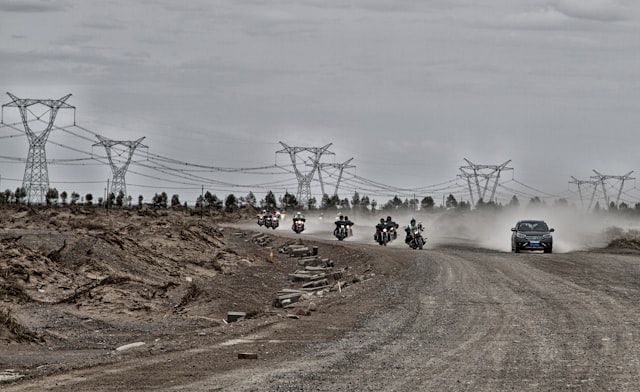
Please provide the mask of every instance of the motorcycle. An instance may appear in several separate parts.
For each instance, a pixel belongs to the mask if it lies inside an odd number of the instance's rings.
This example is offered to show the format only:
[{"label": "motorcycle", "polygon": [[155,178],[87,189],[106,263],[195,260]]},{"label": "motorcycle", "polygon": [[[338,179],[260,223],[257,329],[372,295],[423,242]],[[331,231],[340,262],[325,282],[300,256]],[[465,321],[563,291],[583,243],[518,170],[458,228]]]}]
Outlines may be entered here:
[{"label": "motorcycle", "polygon": [[411,249],[418,249],[422,250],[426,242],[424,237],[421,234],[422,229],[421,225],[416,227],[412,229],[414,230],[410,230],[408,234],[409,237],[408,244]]},{"label": "motorcycle", "polygon": [[391,241],[391,236],[389,231],[387,227],[382,228],[377,226],[376,230],[376,234],[374,236],[374,240],[380,245],[384,245],[385,247],[387,243]]},{"label": "motorcycle", "polygon": [[295,220],[292,225],[292,229],[295,233],[300,234],[303,230],[304,232],[304,221],[300,220]]},{"label": "motorcycle", "polygon": [[349,236],[350,228],[348,225],[343,224],[339,224],[334,230],[334,236],[340,241]]},{"label": "motorcycle", "polygon": [[257,215],[257,223],[261,228],[264,224],[265,226],[265,217],[262,215]]},{"label": "motorcycle", "polygon": [[270,222],[270,227],[275,230],[279,225],[279,219],[276,217],[272,217],[271,219],[270,217],[271,224]]}]

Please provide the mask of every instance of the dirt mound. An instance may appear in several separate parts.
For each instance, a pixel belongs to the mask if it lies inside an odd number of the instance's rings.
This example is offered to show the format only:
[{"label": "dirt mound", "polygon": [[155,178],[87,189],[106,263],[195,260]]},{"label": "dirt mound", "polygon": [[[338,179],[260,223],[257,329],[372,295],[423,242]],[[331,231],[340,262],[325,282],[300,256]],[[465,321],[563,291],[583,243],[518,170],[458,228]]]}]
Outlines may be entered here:
[{"label": "dirt mound", "polygon": [[[187,305],[205,296],[200,283],[220,275],[231,274],[240,266],[255,263],[255,255],[241,255],[228,244],[222,230],[214,222],[224,218],[221,214],[193,214],[189,211],[158,211],[150,209],[106,211],[98,209],[66,208],[37,209],[29,208],[18,211],[0,209],[0,215],[4,226],[0,233],[0,298],[4,305],[0,322],[0,339],[11,342],[30,341],[42,341],[52,337],[47,334],[47,321],[15,314],[44,305],[57,305],[62,317],[99,318],[108,322],[116,316],[128,323],[136,323],[150,319],[149,315],[154,312],[168,313],[170,318]],[[33,325],[40,328],[43,339],[35,337],[24,325]],[[224,219],[240,219],[242,215],[237,213]]]},{"label": "dirt mound", "polygon": [[609,240],[607,247],[609,249],[632,250],[640,250],[640,231],[631,229],[626,231],[620,228],[616,227],[610,227],[605,230],[605,234]]}]

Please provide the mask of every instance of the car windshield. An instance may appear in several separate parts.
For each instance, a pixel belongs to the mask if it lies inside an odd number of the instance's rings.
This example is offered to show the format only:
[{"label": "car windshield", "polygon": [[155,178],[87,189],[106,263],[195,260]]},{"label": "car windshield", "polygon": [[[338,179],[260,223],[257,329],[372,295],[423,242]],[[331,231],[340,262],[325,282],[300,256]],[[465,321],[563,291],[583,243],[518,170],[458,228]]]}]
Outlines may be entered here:
[{"label": "car windshield", "polygon": [[548,231],[548,228],[545,222],[539,221],[531,221],[527,222],[521,222],[518,226],[518,231],[527,231],[544,232]]}]

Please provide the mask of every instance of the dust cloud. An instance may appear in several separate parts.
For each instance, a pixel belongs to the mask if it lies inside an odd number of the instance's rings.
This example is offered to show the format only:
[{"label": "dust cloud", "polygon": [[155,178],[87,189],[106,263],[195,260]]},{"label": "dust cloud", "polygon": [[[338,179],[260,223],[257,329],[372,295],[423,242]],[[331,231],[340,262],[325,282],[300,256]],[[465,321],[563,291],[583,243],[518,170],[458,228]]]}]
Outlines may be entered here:
[{"label": "dust cloud", "polygon": [[[606,247],[611,240],[622,235],[626,232],[640,230],[640,225],[636,217],[604,211],[594,212],[585,212],[569,208],[545,207],[519,207],[496,210],[490,209],[467,211],[454,210],[426,212],[419,211],[395,213],[387,211],[360,213],[351,212],[348,218],[354,222],[353,235],[343,241],[376,245],[374,240],[375,226],[381,219],[391,215],[393,221],[399,224],[398,239],[388,244],[388,247],[406,247],[403,228],[413,218],[422,223],[425,229],[423,236],[427,238],[426,247],[464,246],[494,250],[504,252],[510,252],[511,228],[520,220],[533,219],[546,221],[550,228],[554,228],[554,253],[562,253]],[[326,239],[334,238],[332,233],[337,213],[308,213],[304,234],[309,234]],[[290,229],[290,222],[284,222],[279,229]]]}]

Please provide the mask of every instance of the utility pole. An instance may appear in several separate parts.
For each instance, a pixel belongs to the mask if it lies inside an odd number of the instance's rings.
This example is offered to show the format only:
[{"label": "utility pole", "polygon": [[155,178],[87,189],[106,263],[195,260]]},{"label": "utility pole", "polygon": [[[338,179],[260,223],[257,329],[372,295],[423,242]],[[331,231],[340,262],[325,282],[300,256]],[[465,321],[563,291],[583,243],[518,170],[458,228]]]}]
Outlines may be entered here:
[{"label": "utility pole", "polygon": [[[43,204],[46,200],[46,194],[49,188],[49,181],[45,146],[54,123],[57,114],[60,109],[74,109],[74,125],[75,123],[75,107],[66,103],[66,101],[71,95],[71,93],[57,100],[47,99],[22,99],[12,94],[7,92],[13,102],[2,105],[2,114],[5,107],[17,107],[20,113],[25,132],[29,141],[29,146],[22,187],[26,190],[27,196],[27,203]],[[38,135],[30,127],[28,123],[34,119],[46,122],[40,119],[49,112],[47,126]],[[34,105],[44,106],[49,109],[38,116],[33,110]],[[3,114],[2,115],[2,121],[4,121]]]},{"label": "utility pole", "polygon": [[318,174],[321,186],[321,189],[324,196],[324,186],[323,181],[321,175],[321,169],[327,167],[331,167],[339,169],[339,172],[334,192],[334,196],[338,195],[339,186],[341,182],[343,176],[343,172],[345,168],[355,168],[356,166],[348,164],[355,158],[351,158],[346,161],[342,163],[320,163],[316,166],[318,166]]},{"label": "utility pole", "polygon": [[602,186],[603,191],[604,199],[607,205],[607,209],[609,206],[609,199],[606,192],[605,180],[614,179],[621,180],[620,186],[618,190],[615,206],[618,206],[625,180],[632,180],[636,178],[630,177],[630,174],[634,172],[631,171],[624,175],[604,175],[600,173],[594,169],[593,172],[596,173],[596,176],[592,176],[590,177],[599,180]]},{"label": "utility pole", "polygon": [[[113,175],[113,180],[109,194],[113,193],[117,198],[121,193],[126,200],[127,195],[126,186],[125,175],[132,158],[135,149],[139,147],[148,148],[147,146],[140,144],[144,137],[142,137],[135,141],[119,141],[108,139],[99,135],[95,135],[100,141],[92,146],[103,145],[105,148],[112,171]],[[128,154],[123,164],[122,161],[119,167],[117,162],[115,163],[111,152],[115,150],[114,147],[120,145],[128,148]],[[125,154],[123,152],[117,155]]]},{"label": "utility pole", "polygon": [[[495,194],[500,178],[502,171],[508,170],[512,170],[514,169],[506,166],[511,162],[511,159],[499,165],[479,165],[472,163],[469,159],[463,158],[469,164],[459,168],[462,173],[459,177],[465,178],[467,181],[472,204],[475,204],[471,182],[472,178],[476,186],[478,201],[482,200],[485,202],[489,202],[494,201]],[[489,200],[485,199],[486,192],[492,179],[493,179],[493,185],[491,194]],[[479,177],[484,178],[484,187],[481,189]]]},{"label": "utility pole", "polygon": [[[319,170],[320,160],[323,154],[335,154],[331,152],[327,150],[332,144],[332,142],[322,147],[291,147],[282,142],[279,143],[283,146],[283,149],[275,153],[288,153],[290,157],[298,183],[296,199],[300,205],[307,206],[308,202],[311,198],[311,182],[316,171]],[[300,171],[297,166],[297,155],[303,152],[307,152],[311,154],[309,157],[312,168],[309,172],[305,174]]]},{"label": "utility pole", "polygon": [[591,208],[595,195],[599,181],[589,180],[579,180],[571,175],[572,181],[569,181],[569,183],[576,184],[578,188],[578,191],[581,203],[581,207],[584,208],[583,196],[581,188],[581,185],[588,184],[586,185],[591,185],[593,186],[593,190],[589,204],[587,208],[588,212]]}]

